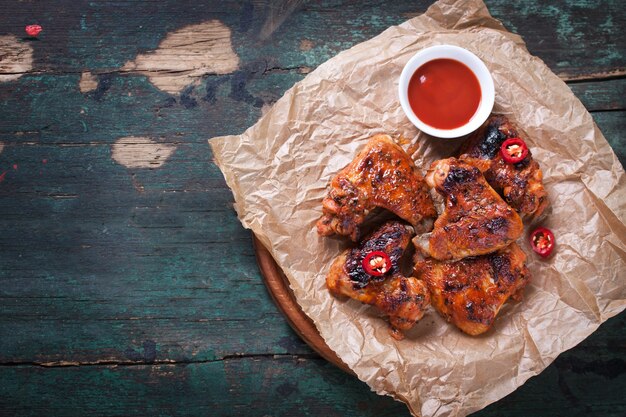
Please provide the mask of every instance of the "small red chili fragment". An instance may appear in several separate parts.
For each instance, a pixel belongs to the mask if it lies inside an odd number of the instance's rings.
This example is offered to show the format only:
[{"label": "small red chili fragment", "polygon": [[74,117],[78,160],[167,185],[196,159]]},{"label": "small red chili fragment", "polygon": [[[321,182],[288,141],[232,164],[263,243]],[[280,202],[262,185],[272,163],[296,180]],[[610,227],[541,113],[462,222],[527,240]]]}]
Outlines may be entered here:
[{"label": "small red chili fragment", "polygon": [[544,227],[539,227],[532,232],[530,238],[530,243],[533,250],[542,257],[548,257],[553,251],[555,247],[556,241],[553,233],[551,230]]},{"label": "small red chili fragment", "polygon": [[392,266],[391,260],[388,255],[384,252],[380,251],[374,251],[367,254],[362,261],[362,265],[365,272],[370,275],[375,276],[382,276],[391,270]]},{"label": "small red chili fragment", "polygon": [[529,152],[528,147],[522,139],[518,137],[513,137],[515,138],[510,138],[504,141],[501,146],[501,153],[504,160],[508,163],[516,163],[520,162],[526,158]]},{"label": "small red chili fragment", "polygon": [[26,33],[30,36],[32,37],[36,37],[42,31],[42,27],[39,25],[27,25],[25,28]]}]

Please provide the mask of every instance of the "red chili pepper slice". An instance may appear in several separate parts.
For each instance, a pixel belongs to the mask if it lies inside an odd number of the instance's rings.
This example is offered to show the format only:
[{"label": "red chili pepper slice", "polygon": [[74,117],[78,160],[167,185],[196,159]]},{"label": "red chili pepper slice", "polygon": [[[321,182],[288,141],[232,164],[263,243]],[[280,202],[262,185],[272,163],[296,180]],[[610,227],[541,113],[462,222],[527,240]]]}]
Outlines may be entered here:
[{"label": "red chili pepper slice", "polygon": [[374,251],[367,254],[362,261],[362,265],[365,272],[370,275],[375,276],[382,276],[391,270],[392,266],[391,260],[389,256],[384,252],[380,251]]},{"label": "red chili pepper slice", "polygon": [[501,146],[501,153],[504,160],[508,163],[516,163],[520,162],[526,158],[529,152],[528,147],[522,139],[518,137],[513,137],[515,138],[510,138],[504,141]]},{"label": "red chili pepper slice", "polygon": [[530,243],[534,251],[542,257],[548,257],[553,251],[555,247],[556,241],[553,233],[551,230],[544,227],[539,227],[532,232],[530,238]]},{"label": "red chili pepper slice", "polygon": [[36,37],[42,30],[42,27],[39,25],[27,25],[25,28],[26,33],[30,36],[32,37]]}]

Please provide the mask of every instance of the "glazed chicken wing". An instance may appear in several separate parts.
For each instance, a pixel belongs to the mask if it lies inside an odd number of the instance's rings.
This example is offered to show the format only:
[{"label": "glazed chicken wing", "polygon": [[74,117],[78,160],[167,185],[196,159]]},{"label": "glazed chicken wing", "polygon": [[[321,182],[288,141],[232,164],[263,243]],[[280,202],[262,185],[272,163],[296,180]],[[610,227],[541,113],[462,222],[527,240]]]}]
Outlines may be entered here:
[{"label": "glazed chicken wing", "polygon": [[520,300],[523,288],[529,283],[530,275],[525,263],[526,256],[517,244],[513,243],[497,252],[482,256],[463,259],[459,261],[445,262],[428,259],[417,263],[415,267],[415,275],[426,282],[431,295],[433,306],[445,318],[469,335],[478,335],[487,331],[493,323],[500,309],[510,296]]},{"label": "glazed chicken wing", "polygon": [[[327,286],[331,293],[338,296],[346,296],[367,304],[375,306],[388,317],[391,328],[391,333],[394,338],[399,339],[403,337],[402,330],[409,330],[418,320],[422,318],[430,300],[428,292],[424,283],[413,277],[406,277],[401,274],[398,263],[410,241],[413,234],[413,228],[396,221],[392,221],[384,224],[355,248],[344,251],[334,262],[326,279]],[[363,261],[367,255],[375,251],[382,251],[389,257],[390,263],[389,268],[384,270],[384,276],[374,276],[367,273],[363,266]],[[370,261],[375,263],[375,258]]]},{"label": "glazed chicken wing", "polygon": [[379,207],[389,210],[421,231],[430,231],[436,212],[424,180],[409,155],[387,135],[376,135],[369,140],[365,147],[350,164],[338,173],[330,183],[327,195],[323,201],[323,215],[317,222],[318,234],[325,236],[336,234],[349,236],[355,242],[359,237],[359,227],[374,208]]},{"label": "glazed chicken wing", "polygon": [[463,147],[459,159],[480,169],[487,181],[520,215],[525,220],[531,220],[541,215],[549,203],[542,181],[543,175],[538,163],[532,157],[531,152],[521,161],[514,164],[505,162],[500,152],[500,147],[505,140],[510,138],[519,137],[516,127],[504,116],[496,115],[490,117],[484,125],[474,134],[467,141]]},{"label": "glazed chicken wing", "polygon": [[452,260],[489,253],[505,247],[520,237],[523,231],[523,224],[518,214],[502,200],[500,196],[490,187],[478,169],[454,158],[436,161],[432,164],[426,178],[427,183],[445,198],[445,207],[443,212],[435,222],[432,233],[416,237],[414,243],[417,249],[423,254],[439,260]]}]

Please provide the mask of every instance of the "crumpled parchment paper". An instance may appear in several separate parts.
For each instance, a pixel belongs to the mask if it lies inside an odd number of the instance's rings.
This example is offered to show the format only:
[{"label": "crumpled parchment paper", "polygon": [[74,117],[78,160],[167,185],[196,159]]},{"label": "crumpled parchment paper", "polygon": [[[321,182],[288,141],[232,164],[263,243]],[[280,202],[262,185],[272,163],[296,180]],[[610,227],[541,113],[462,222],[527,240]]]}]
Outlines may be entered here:
[{"label": "crumpled parchment paper", "polygon": [[[464,416],[502,398],[548,366],[561,353],[587,338],[601,323],[626,308],[625,264],[626,252],[626,181],[622,166],[588,112],[570,90],[541,60],[529,54],[520,36],[510,33],[490,15],[481,0],[442,0],[432,5],[427,12],[337,55],[319,67],[285,93],[272,109],[242,135],[215,138],[210,141],[215,159],[234,195],[235,207],[243,226],[251,229],[266,246],[285,273],[301,308],[314,322],[325,341],[352,370],[375,391],[406,402],[414,416]],[[519,126],[543,172],[552,207],[543,224],[554,231],[558,242],[555,256],[546,261],[532,254],[526,236],[519,240],[528,256],[532,280],[521,303],[508,302],[491,331],[480,337],[469,337],[444,321],[433,309],[399,342],[389,336],[386,322],[370,307],[332,297],[325,287],[325,276],[332,261],[347,244],[347,240],[318,237],[315,228],[328,180],[351,160],[370,136],[384,131],[399,139],[405,148],[412,148],[415,161],[424,172],[432,160],[453,155],[461,141],[433,139],[418,131],[402,113],[396,91],[401,70],[410,57],[424,47],[439,44],[455,44],[470,50],[483,60],[491,72],[496,86],[495,112],[505,114]]]}]

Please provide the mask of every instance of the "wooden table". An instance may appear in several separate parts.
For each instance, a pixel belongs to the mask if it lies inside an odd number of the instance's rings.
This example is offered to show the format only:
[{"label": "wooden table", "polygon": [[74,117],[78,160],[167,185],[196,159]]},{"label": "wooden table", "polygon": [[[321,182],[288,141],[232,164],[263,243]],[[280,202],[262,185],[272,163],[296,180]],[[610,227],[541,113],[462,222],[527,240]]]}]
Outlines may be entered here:
[{"label": "wooden table", "polygon": [[[311,70],[335,54],[425,10],[431,1],[180,1],[79,1],[19,2],[1,0],[0,27],[0,416],[146,416],[409,416],[404,405],[372,393],[366,385],[323,360],[296,336],[270,299],[257,267],[249,232],[242,228],[233,210],[231,194],[213,161],[206,139],[241,132],[258,120],[264,110]],[[564,79],[589,110],[622,161],[626,163],[626,9],[622,1],[524,1],[487,0],[491,13],[525,38],[529,49]],[[626,314],[611,319],[578,347],[560,356],[547,370],[504,399],[475,415],[480,416],[622,416],[626,414]],[[214,47],[213,74],[193,74],[185,80],[191,53]],[[45,27],[38,40],[24,39],[24,26],[35,22]],[[197,41],[184,46],[176,35],[190,29],[198,34]]]}]

